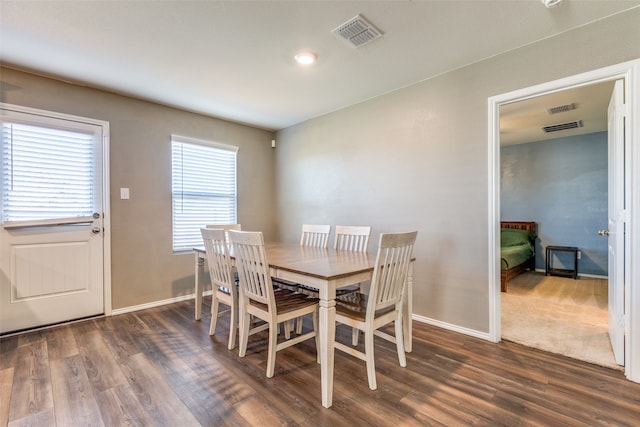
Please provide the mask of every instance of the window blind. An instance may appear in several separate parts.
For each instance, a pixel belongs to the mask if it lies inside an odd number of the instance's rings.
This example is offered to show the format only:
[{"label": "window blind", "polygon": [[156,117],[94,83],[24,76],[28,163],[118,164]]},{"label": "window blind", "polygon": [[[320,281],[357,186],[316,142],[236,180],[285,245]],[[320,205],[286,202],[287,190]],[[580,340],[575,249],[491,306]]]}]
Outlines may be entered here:
[{"label": "window blind", "polygon": [[93,183],[95,170],[93,161],[94,135],[89,133],[16,123],[1,122],[2,155],[2,222],[8,222],[91,216],[94,211],[93,203],[94,195]]},{"label": "window blind", "polygon": [[172,141],[172,181],[173,251],[190,250],[194,247],[203,245],[200,229],[208,224],[225,224],[236,223],[237,212],[236,171],[237,147],[193,140],[188,138],[173,136]]}]

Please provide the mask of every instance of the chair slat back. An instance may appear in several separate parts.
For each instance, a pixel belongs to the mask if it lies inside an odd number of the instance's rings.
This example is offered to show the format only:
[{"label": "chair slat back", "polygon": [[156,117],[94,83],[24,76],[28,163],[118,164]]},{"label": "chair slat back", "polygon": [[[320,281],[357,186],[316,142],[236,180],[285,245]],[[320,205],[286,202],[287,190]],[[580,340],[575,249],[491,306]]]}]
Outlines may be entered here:
[{"label": "chair slat back", "polygon": [[242,298],[247,298],[256,302],[268,305],[270,311],[275,306],[275,302],[272,283],[264,245],[263,235],[262,232],[248,232],[244,231],[230,230],[229,235],[233,248],[235,258],[235,262],[239,278]]},{"label": "chair slat back", "polygon": [[334,249],[339,250],[358,252],[366,252],[368,248],[369,240],[371,232],[371,226],[347,226],[337,225],[335,230]]},{"label": "chair slat back", "polygon": [[231,259],[229,255],[228,244],[224,229],[201,228],[201,233],[205,248],[208,265],[212,283],[214,290],[216,286],[228,288],[230,292],[234,290],[234,279],[232,271]]},{"label": "chair slat back", "polygon": [[301,246],[315,247],[324,248],[328,248],[328,243],[331,226],[329,225],[318,225],[304,224],[302,227],[302,231],[300,243]]},{"label": "chair slat back", "polygon": [[212,228],[221,229],[225,230],[225,237],[227,241],[228,243],[229,241],[229,236],[228,234],[229,230],[241,230],[241,224],[208,224],[207,223],[206,228]]},{"label": "chair slat back", "polygon": [[381,233],[380,241],[370,288],[369,301],[367,308],[367,317],[373,317],[376,311],[398,303],[402,301],[408,269],[417,235],[417,231],[405,233]]}]

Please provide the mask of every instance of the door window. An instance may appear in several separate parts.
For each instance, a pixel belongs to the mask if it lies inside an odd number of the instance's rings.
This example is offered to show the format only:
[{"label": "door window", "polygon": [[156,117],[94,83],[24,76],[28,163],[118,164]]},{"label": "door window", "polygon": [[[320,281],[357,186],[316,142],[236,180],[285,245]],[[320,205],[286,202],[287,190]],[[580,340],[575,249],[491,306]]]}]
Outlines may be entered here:
[{"label": "door window", "polygon": [[93,184],[95,175],[94,160],[94,136],[91,132],[63,129],[47,126],[33,125],[3,121],[1,125],[2,139],[2,222],[22,221],[91,216],[95,210],[94,203]]}]

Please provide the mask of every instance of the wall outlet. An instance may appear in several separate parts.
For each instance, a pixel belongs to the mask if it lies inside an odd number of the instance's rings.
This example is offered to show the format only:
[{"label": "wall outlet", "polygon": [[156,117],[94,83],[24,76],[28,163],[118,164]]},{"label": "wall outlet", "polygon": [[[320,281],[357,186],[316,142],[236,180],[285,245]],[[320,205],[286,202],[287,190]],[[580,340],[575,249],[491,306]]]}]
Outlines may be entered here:
[{"label": "wall outlet", "polygon": [[129,189],[130,188],[120,188],[120,198],[123,200],[128,199],[130,198]]}]

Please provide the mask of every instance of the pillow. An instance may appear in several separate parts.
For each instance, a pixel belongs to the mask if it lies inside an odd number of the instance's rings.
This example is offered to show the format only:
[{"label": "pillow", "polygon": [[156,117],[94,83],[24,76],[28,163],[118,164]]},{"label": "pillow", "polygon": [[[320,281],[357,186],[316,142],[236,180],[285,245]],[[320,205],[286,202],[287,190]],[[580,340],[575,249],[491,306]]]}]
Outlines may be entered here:
[{"label": "pillow", "polygon": [[526,230],[512,229],[501,228],[501,246],[507,247],[508,246],[514,246],[532,242],[536,236],[534,234]]}]

